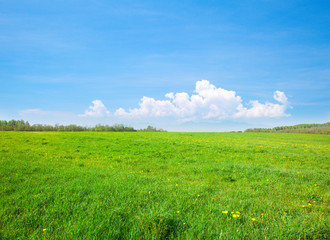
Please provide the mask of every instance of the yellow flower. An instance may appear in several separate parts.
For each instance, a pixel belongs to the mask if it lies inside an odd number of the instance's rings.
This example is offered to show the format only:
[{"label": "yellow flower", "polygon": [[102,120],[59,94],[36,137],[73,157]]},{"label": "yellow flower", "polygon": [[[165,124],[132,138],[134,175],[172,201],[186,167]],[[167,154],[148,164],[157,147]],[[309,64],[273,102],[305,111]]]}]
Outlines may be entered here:
[{"label": "yellow flower", "polygon": [[256,221],[256,219],[254,218],[250,219],[253,221]]},{"label": "yellow flower", "polygon": [[43,229],[43,233],[44,232],[48,229]]},{"label": "yellow flower", "polygon": [[236,211],[236,214],[240,214],[240,212],[238,211]]},{"label": "yellow flower", "polygon": [[233,218],[238,218],[240,216],[237,214],[233,214]]},{"label": "yellow flower", "polygon": [[181,211],[177,211],[177,214],[181,213],[179,212]]},{"label": "yellow flower", "polygon": [[228,213],[227,209],[226,211],[222,211],[223,214],[228,214]]},{"label": "yellow flower", "polygon": [[151,191],[149,191],[149,194],[151,194]]},{"label": "yellow flower", "polygon": [[231,214],[234,214],[234,212],[231,212]]},{"label": "yellow flower", "polygon": [[178,186],[178,184],[175,185]]},{"label": "yellow flower", "polygon": [[183,225],[186,225],[186,223],[183,223]]},{"label": "yellow flower", "polygon": [[198,196],[199,197],[200,197],[199,193]]},{"label": "yellow flower", "polygon": [[307,206],[303,205],[302,205],[303,208]]}]

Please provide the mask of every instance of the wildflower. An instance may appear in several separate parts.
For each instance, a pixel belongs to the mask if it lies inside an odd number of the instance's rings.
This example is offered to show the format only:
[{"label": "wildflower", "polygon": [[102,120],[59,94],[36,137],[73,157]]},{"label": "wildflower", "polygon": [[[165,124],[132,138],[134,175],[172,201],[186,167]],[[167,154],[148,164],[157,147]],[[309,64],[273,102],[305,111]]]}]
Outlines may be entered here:
[{"label": "wildflower", "polygon": [[301,206],[304,208],[307,206],[303,205]]},{"label": "wildflower", "polygon": [[179,212],[181,211],[177,211],[177,214],[181,213]]},{"label": "wildflower", "polygon": [[178,184],[175,185],[178,186]]},{"label": "wildflower", "polygon": [[236,211],[236,214],[240,214],[240,212],[238,211]]},{"label": "wildflower", "polygon": [[186,225],[186,223],[183,223],[183,225]]},{"label": "wildflower", "polygon": [[222,211],[223,214],[228,214],[228,213],[227,209],[226,211]]},{"label": "wildflower", "polygon": [[149,191],[149,194],[151,194],[151,191]]},{"label": "wildflower", "polygon": [[48,229],[43,229],[43,233],[44,232]]},{"label": "wildflower", "polygon": [[231,212],[231,214],[234,214],[234,212]]},{"label": "wildflower", "polygon": [[308,202],[308,206],[311,206],[313,204],[309,203]]},{"label": "wildflower", "polygon": [[238,218],[240,216],[237,214],[233,214],[232,218],[233,217],[234,218]]},{"label": "wildflower", "polygon": [[199,197],[200,197],[199,193],[198,196]]},{"label": "wildflower", "polygon": [[256,219],[254,218],[250,219],[253,221],[256,221]]}]

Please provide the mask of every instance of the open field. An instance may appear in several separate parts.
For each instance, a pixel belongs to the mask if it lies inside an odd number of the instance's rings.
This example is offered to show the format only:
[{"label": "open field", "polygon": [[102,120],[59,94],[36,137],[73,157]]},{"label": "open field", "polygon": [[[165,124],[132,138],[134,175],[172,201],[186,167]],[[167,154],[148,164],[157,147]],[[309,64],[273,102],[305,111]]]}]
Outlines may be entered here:
[{"label": "open field", "polygon": [[85,132],[81,133],[55,132],[0,132],[0,239],[265,239],[329,239],[329,177],[330,135],[287,134],[281,133],[99,133]]}]

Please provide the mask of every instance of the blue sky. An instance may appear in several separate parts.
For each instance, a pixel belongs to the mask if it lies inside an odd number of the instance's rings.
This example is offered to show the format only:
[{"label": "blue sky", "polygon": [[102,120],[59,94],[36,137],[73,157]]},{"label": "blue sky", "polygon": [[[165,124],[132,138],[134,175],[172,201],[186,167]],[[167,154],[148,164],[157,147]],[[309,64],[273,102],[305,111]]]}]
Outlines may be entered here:
[{"label": "blue sky", "polygon": [[262,0],[250,1],[113,1],[98,0],[88,1],[65,0],[43,1],[8,1],[0,0],[0,119],[24,119],[32,123],[93,125],[99,123],[108,124],[121,123],[139,128],[151,125],[173,131],[219,131],[242,130],[251,127],[269,127],[302,123],[327,122],[330,118],[330,1],[283,1]]}]

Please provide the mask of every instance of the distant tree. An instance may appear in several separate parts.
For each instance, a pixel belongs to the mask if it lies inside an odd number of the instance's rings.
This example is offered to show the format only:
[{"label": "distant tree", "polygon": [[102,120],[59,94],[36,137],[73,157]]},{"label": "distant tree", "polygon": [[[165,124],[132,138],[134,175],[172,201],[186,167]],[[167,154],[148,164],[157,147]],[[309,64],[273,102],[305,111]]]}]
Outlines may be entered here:
[{"label": "distant tree", "polygon": [[[98,124],[93,127],[84,127],[73,124],[67,125],[59,125],[57,122],[54,126],[52,125],[48,125],[36,124],[30,125],[29,122],[22,120],[12,120],[8,121],[4,120],[0,120],[0,131],[73,131],[98,131],[121,132],[133,132],[138,131],[132,127],[128,126],[124,126],[123,124],[114,124],[113,126],[105,125]],[[146,129],[138,130],[141,131],[147,131],[151,132],[156,131],[165,131],[162,129],[157,129],[149,125]]]},{"label": "distant tree", "polygon": [[263,128],[246,129],[245,132],[277,132],[296,133],[302,133],[321,134],[330,134],[330,122],[326,122],[328,123],[320,124],[300,124],[292,126],[278,126],[271,129]]}]

